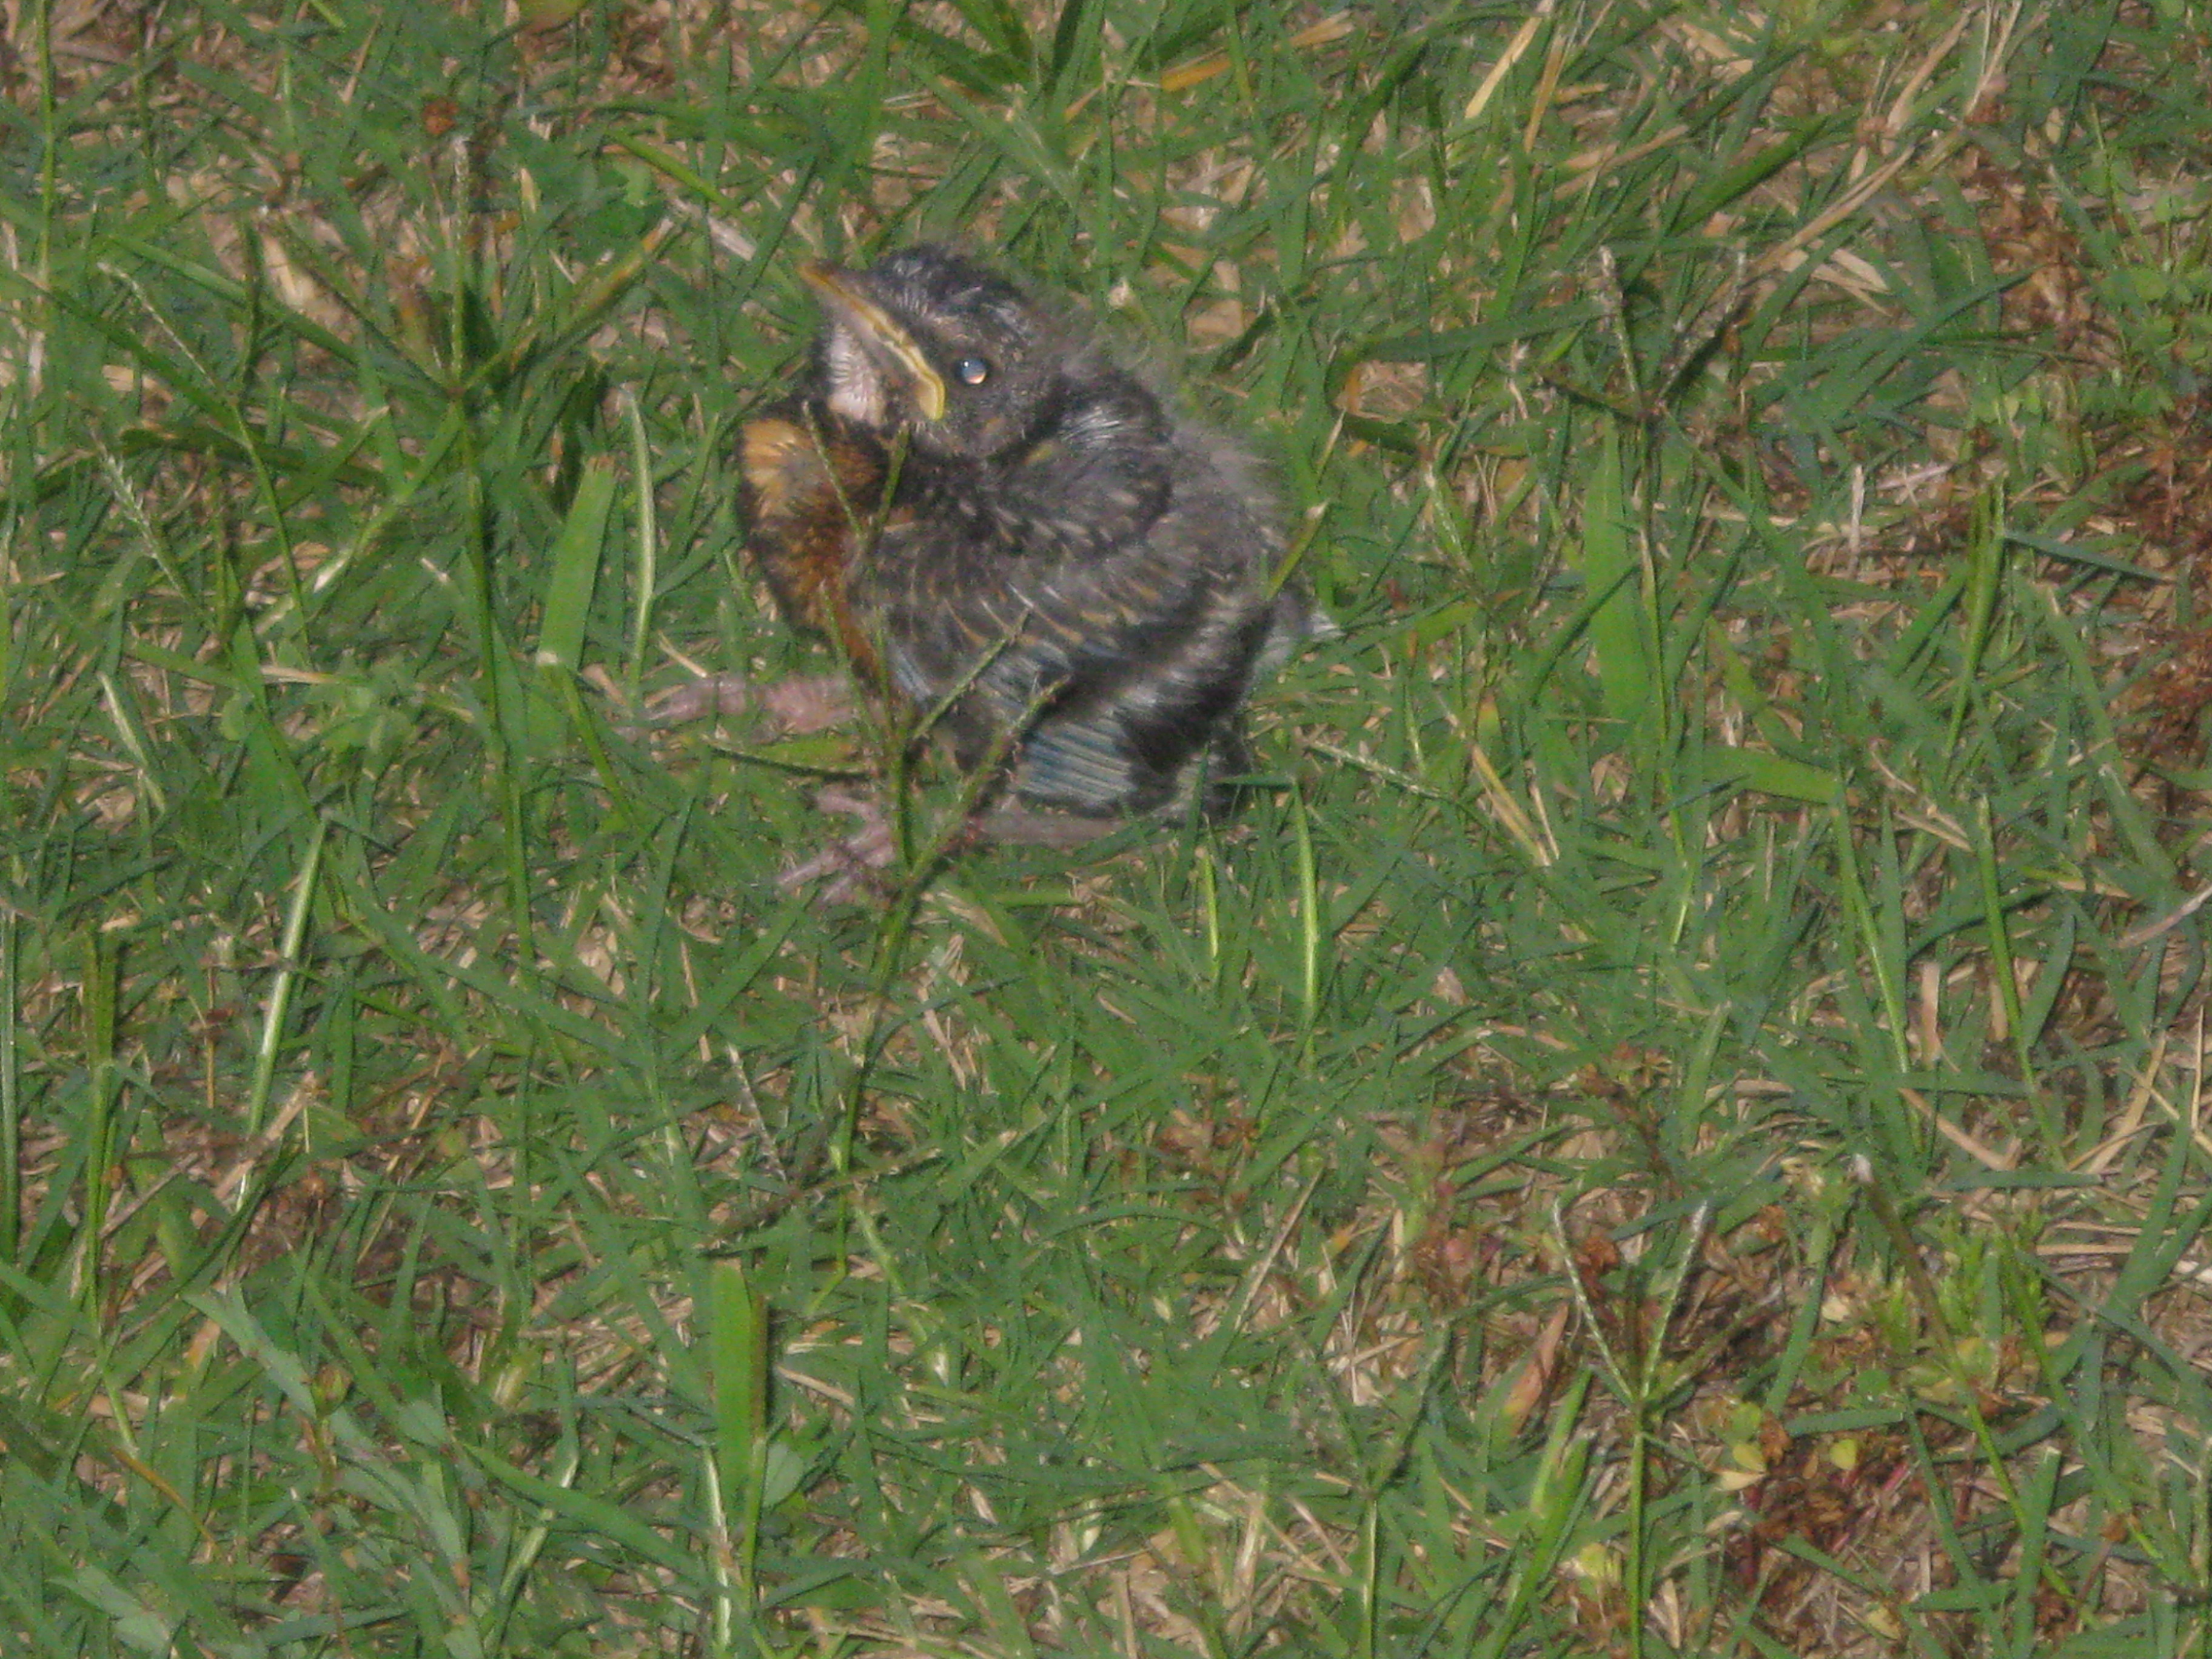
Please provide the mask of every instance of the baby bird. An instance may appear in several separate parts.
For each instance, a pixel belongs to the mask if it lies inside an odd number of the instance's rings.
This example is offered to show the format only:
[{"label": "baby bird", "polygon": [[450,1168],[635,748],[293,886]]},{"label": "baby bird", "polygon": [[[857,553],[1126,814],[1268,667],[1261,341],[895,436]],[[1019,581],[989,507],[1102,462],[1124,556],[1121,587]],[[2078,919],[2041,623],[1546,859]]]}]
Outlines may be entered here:
[{"label": "baby bird", "polygon": [[[1226,807],[1224,779],[1245,769],[1240,710],[1255,680],[1318,623],[1305,598],[1274,580],[1285,550],[1279,518],[1249,457],[1226,438],[1182,417],[1095,344],[1088,331],[975,263],[937,246],[895,252],[864,270],[811,264],[802,273],[823,304],[826,324],[793,397],[745,426],[740,460],[750,549],[791,621],[837,641],[862,678],[918,714],[942,710],[937,728],[963,769],[1000,764],[1011,797],[977,825],[993,838],[1076,844],[1128,816],[1179,807],[1195,790],[1208,813]],[[888,837],[878,833],[787,875],[789,882],[889,859]]]}]

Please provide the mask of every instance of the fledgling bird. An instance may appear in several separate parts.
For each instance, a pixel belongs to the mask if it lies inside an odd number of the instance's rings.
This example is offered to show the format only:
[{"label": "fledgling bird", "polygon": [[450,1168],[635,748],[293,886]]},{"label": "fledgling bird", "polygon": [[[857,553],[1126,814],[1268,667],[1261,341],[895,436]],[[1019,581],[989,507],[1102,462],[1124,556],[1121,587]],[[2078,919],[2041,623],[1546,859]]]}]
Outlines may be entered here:
[{"label": "fledgling bird", "polygon": [[[1088,328],[971,260],[937,246],[914,246],[860,270],[811,264],[802,273],[824,307],[825,325],[794,395],[744,427],[740,465],[750,549],[791,621],[837,641],[860,677],[914,712],[945,709],[938,729],[963,769],[1000,762],[1011,798],[977,825],[993,838],[1076,844],[1126,817],[1179,806],[1195,788],[1209,813],[1226,807],[1225,779],[1244,769],[1240,711],[1256,678],[1319,623],[1304,595],[1275,581],[1285,548],[1279,514],[1249,455],[1226,437],[1183,417],[1097,345]],[[786,876],[807,880],[854,861],[887,862],[888,837],[877,833]]]}]

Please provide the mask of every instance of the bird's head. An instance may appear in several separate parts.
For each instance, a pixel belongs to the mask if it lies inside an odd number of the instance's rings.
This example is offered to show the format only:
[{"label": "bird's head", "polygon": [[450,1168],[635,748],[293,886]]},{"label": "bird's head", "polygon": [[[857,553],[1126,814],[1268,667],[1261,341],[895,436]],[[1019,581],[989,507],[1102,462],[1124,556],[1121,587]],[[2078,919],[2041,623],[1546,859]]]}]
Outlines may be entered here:
[{"label": "bird's head", "polygon": [[823,303],[828,323],[817,347],[817,371],[830,410],[858,425],[886,434],[905,428],[918,448],[949,458],[986,459],[1024,441],[1060,375],[1062,338],[1051,319],[1012,284],[945,248],[925,245],[901,250],[860,270],[809,263],[801,274]]}]

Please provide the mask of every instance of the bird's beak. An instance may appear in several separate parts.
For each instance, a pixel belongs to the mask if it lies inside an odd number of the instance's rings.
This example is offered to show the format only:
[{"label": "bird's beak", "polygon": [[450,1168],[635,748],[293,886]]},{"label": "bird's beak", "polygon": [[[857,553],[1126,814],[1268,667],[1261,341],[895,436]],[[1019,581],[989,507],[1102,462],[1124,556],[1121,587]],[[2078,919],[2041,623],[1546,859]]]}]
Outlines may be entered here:
[{"label": "bird's beak", "polygon": [[854,272],[825,264],[809,262],[799,268],[802,279],[817,293],[834,319],[852,328],[906,375],[915,406],[927,420],[942,421],[948,407],[945,383],[908,332],[866,294]]}]

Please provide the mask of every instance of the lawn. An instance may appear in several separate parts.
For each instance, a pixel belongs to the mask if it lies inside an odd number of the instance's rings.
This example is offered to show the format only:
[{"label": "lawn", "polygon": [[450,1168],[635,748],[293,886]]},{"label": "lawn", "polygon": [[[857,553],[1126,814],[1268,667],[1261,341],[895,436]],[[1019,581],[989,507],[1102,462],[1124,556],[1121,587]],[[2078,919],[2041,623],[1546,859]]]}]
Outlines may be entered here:
[{"label": "lawn", "polygon": [[[1196,0],[514,0],[514,5],[21,2],[0,27],[0,1651],[63,1656],[683,1655],[2164,1656],[2212,1650],[2212,1133],[2203,1108],[2212,677],[2212,30],[2202,3],[1411,0],[1345,8]],[[738,428],[789,382],[819,319],[799,268],[933,239],[1001,262],[1267,458],[1304,585],[1334,620],[1254,700],[1254,770],[1233,820],[1136,824],[1079,854],[994,847],[933,858],[964,786],[883,725],[781,739],[738,719],[647,732],[636,710],[699,673],[824,672],[831,656],[783,624],[748,562],[735,502]],[[875,778],[907,802],[917,850],[878,890],[840,904],[776,878],[842,829],[811,798]]]}]

